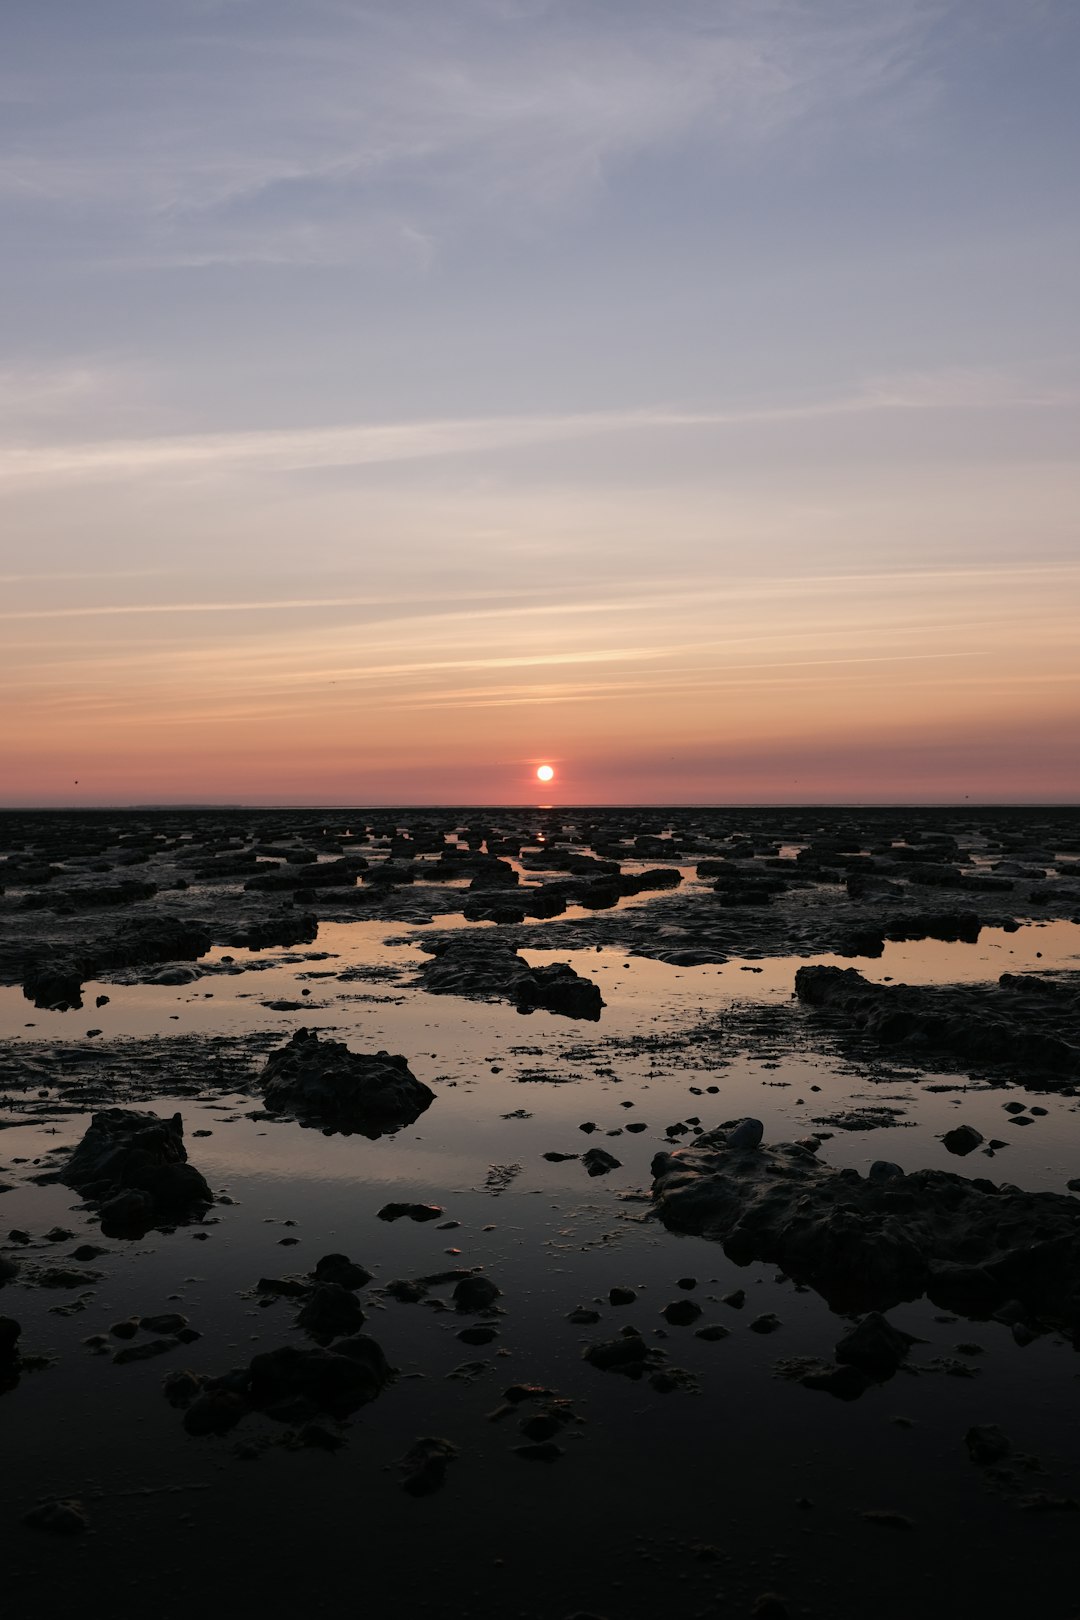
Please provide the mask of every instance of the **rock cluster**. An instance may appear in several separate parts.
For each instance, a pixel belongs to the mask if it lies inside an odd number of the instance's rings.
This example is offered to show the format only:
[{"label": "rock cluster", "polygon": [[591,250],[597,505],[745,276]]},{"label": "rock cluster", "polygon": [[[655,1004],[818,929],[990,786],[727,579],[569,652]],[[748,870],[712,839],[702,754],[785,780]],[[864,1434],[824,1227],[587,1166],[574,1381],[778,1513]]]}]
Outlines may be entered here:
[{"label": "rock cluster", "polygon": [[895,1166],[873,1166],[865,1178],[852,1168],[831,1169],[801,1143],[748,1147],[731,1145],[732,1129],[722,1128],[699,1137],[691,1147],[653,1158],[653,1192],[659,1216],[670,1228],[714,1237],[737,1263],[765,1261],[781,1265],[790,1276],[814,1287],[838,1311],[883,1310],[926,1294],[939,1307],[975,1318],[993,1315],[1080,1332],[1080,1206],[1074,1198],[1049,1192],[1035,1193],[938,1170],[921,1170],[907,1176]]},{"label": "rock cluster", "polygon": [[422,967],[418,983],[429,992],[476,997],[504,999],[513,1003],[521,1013],[528,1013],[540,1008],[569,1017],[597,1021],[604,1005],[598,986],[563,962],[533,969],[512,947],[487,938],[469,935],[440,942],[433,959]]}]

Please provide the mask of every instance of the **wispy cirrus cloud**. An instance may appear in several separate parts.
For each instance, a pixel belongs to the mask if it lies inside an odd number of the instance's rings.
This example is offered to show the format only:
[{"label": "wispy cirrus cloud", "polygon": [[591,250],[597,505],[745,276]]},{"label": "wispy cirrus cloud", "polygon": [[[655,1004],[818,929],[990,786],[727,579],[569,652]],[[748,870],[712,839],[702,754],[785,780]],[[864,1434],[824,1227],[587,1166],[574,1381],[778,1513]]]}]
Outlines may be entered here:
[{"label": "wispy cirrus cloud", "polygon": [[263,471],[292,472],[340,466],[360,466],[501,451],[622,434],[672,432],[691,429],[759,427],[892,412],[970,411],[1061,406],[1080,403],[1080,396],[1066,390],[1050,389],[995,371],[947,370],[874,380],[835,397],[761,407],[687,411],[667,407],[339,425],[59,443],[10,443],[0,446],[0,483]]},{"label": "wispy cirrus cloud", "polygon": [[517,229],[593,195],[628,160],[696,137],[731,156],[849,114],[875,123],[910,122],[935,88],[924,47],[945,0],[820,0],[812,9],[791,0],[674,0],[663,8],[651,4],[494,6],[486,0],[402,0],[396,6],[243,4],[213,11],[178,0],[149,41],[70,20],[72,36],[21,66],[16,88],[25,132],[15,152],[0,163],[0,193],[39,208],[89,212],[122,224],[120,262],[184,266],[218,263],[330,263],[398,250],[422,264],[441,236],[474,229],[478,218]]}]

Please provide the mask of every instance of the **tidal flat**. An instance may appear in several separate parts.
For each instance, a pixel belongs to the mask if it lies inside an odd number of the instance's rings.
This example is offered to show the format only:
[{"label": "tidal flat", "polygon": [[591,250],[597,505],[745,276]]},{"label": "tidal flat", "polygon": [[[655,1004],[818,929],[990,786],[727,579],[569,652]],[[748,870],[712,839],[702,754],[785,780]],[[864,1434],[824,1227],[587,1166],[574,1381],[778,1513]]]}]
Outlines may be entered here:
[{"label": "tidal flat", "polygon": [[169,1620],[212,1606],[272,1616],[373,1604],[396,1615],[649,1620],[663,1610],[694,1617],[1080,1614],[1074,1551],[1080,1507],[1080,810],[944,809],[139,810],[0,814],[0,1413],[5,1594],[13,1614],[152,1612]]}]

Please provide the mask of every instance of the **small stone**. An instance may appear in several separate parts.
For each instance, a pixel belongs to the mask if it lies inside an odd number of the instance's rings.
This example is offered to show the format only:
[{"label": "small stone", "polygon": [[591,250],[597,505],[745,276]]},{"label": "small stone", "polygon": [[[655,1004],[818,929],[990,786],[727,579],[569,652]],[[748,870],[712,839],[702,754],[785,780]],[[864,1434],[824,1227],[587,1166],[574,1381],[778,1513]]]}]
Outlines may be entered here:
[{"label": "small stone", "polygon": [[637,1297],[636,1290],[616,1286],[609,1289],[609,1303],[614,1306],[628,1305],[634,1302]]},{"label": "small stone", "polygon": [[431,1494],[443,1486],[449,1464],[458,1453],[458,1448],[446,1439],[434,1437],[422,1437],[415,1442],[402,1460],[402,1487],[409,1495],[420,1496]]},{"label": "small stone", "polygon": [[25,1515],[23,1521],[29,1527],[57,1535],[70,1536],[84,1533],[88,1527],[88,1520],[81,1501],[73,1498],[53,1500],[42,1504]]},{"label": "small stone", "polygon": [[188,1319],[178,1313],[165,1313],[154,1316],[141,1318],[141,1328],[145,1331],[157,1334],[178,1335],[188,1324]]},{"label": "small stone", "polygon": [[675,1326],[687,1326],[702,1315],[702,1308],[693,1301],[683,1299],[669,1303],[664,1307],[661,1313],[669,1324]]},{"label": "small stone", "polygon": [[942,1141],[947,1150],[954,1155],[965,1156],[983,1143],[984,1139],[980,1132],[968,1125],[961,1125],[943,1134]]},{"label": "small stone", "polygon": [[860,1516],[865,1522],[888,1528],[909,1531],[914,1530],[914,1521],[908,1516],[895,1510],[881,1509],[864,1510]]},{"label": "small stone", "polygon": [[501,1291],[490,1278],[483,1276],[474,1276],[461,1279],[456,1285],[453,1291],[453,1297],[456,1308],[464,1313],[482,1310],[491,1305],[500,1296]]},{"label": "small stone", "polygon": [[987,1467],[1000,1461],[1012,1452],[1011,1442],[1002,1430],[995,1425],[977,1425],[968,1429],[965,1435],[965,1442],[970,1458],[977,1466]]},{"label": "small stone", "polygon": [[778,1330],[782,1325],[780,1319],[772,1313],[764,1313],[753,1320],[749,1325],[750,1330],[760,1334],[770,1334]]},{"label": "small stone", "polygon": [[470,1345],[482,1345],[490,1343],[498,1337],[498,1330],[494,1327],[482,1325],[475,1325],[464,1328],[455,1335],[460,1341]]},{"label": "small stone", "polygon": [[577,1325],[591,1325],[601,1321],[601,1313],[589,1307],[578,1306],[565,1317],[567,1321]]}]

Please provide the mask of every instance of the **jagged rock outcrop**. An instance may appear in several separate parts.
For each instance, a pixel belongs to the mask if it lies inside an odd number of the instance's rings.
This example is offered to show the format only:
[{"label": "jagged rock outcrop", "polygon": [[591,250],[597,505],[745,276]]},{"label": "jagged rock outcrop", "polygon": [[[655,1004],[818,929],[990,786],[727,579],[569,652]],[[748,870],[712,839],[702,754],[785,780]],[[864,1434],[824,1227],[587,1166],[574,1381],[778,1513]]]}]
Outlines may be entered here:
[{"label": "jagged rock outcrop", "polygon": [[598,1020],[604,1004],[598,987],[564,962],[534,968],[509,945],[471,935],[442,942],[431,960],[420,969],[419,984],[432,993],[504,999],[514,1004],[520,1012],[527,1013],[540,1008],[578,1019]]},{"label": "jagged rock outcrop", "polygon": [[845,1312],[884,1310],[926,1294],[941,1308],[983,1318],[1009,1305],[1015,1315],[1080,1336],[1080,1202],[1051,1192],[1034,1193],[933,1169],[906,1175],[895,1166],[873,1167],[865,1178],[852,1168],[833,1169],[797,1142],[745,1148],[729,1145],[730,1127],[702,1135],[691,1147],[654,1157],[653,1192],[659,1217],[671,1228],[717,1239],[736,1263],[770,1262],[818,1290],[834,1309]]},{"label": "jagged rock outcrop", "polygon": [[138,1233],[156,1224],[202,1213],[215,1199],[201,1172],[187,1161],[181,1114],[166,1119],[151,1112],[113,1108],[93,1114],[90,1125],[63,1168],[47,1178],[64,1183],[99,1205],[103,1229],[117,1236]]},{"label": "jagged rock outcrop", "polygon": [[355,1054],[342,1042],[320,1038],[314,1030],[299,1029],[285,1046],[270,1055],[259,1079],[268,1110],[292,1114],[302,1123],[310,1122],[375,1138],[411,1123],[434,1101],[435,1093],[412,1074],[404,1056],[380,1051],[374,1054]]},{"label": "jagged rock outcrop", "polygon": [[850,1029],[888,1046],[944,1053],[966,1064],[996,1065],[1066,1077],[1080,1077],[1080,1047],[1074,1038],[1080,1031],[1080,976],[1070,975],[1071,984],[1005,974],[996,986],[975,985],[944,988],[873,984],[854,969],[810,965],[798,968],[795,981],[796,996],[806,1005],[842,1015]]}]

